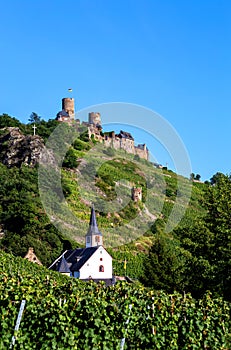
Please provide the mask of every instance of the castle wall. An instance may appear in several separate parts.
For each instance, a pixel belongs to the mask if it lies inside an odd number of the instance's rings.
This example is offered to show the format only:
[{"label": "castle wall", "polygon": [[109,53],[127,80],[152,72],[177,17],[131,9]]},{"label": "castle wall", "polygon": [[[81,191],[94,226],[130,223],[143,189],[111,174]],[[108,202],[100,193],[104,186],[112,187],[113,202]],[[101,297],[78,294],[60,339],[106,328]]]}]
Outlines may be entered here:
[{"label": "castle wall", "polygon": [[134,150],[135,154],[139,156],[140,158],[144,159],[149,160],[149,153],[146,147],[146,145],[139,145],[137,146],[136,146]]},{"label": "castle wall", "polygon": [[122,138],[115,136],[112,133],[112,136],[104,136],[104,140],[103,141],[105,146],[107,147],[111,147],[117,150],[120,149],[122,149],[129,153],[136,155],[137,154],[140,158],[148,160],[149,158],[149,153],[146,147],[146,145],[142,145],[134,146],[134,141],[130,139]]},{"label": "castle wall", "polygon": [[134,141],[132,140],[118,137],[114,137],[106,136],[104,138],[104,143],[106,147],[111,147],[115,149],[123,149],[127,152],[130,153],[134,153]]}]

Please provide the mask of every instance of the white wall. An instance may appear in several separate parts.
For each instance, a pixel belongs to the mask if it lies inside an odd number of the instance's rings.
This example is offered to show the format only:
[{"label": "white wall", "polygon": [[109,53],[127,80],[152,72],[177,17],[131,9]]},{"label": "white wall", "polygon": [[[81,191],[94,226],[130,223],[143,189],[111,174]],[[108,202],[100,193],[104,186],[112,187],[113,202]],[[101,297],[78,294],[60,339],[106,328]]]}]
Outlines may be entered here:
[{"label": "white wall", "polygon": [[[81,267],[80,272],[80,279],[88,279],[90,275],[93,279],[111,279],[112,277],[112,258],[105,249],[101,246],[100,246],[84,265]],[[103,264],[104,270],[104,272],[99,272],[99,266]]]}]

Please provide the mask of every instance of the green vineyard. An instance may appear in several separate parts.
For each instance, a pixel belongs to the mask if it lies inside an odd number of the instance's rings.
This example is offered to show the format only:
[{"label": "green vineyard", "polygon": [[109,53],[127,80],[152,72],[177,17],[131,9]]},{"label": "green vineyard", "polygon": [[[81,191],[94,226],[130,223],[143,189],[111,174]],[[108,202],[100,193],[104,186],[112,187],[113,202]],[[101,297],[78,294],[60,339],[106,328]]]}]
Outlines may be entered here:
[{"label": "green vineyard", "polygon": [[[193,299],[189,294],[183,295],[176,293],[169,295],[161,291],[155,291],[140,286],[117,282],[114,287],[105,287],[104,284],[86,283],[59,274],[33,264],[25,260],[0,252],[0,316],[1,320],[0,337],[0,349],[7,349],[11,348],[27,350],[36,349],[85,349],[93,350],[100,349],[154,349],[173,350],[196,349],[227,350],[231,349],[231,304],[221,298],[214,299],[209,292],[200,300]],[[19,329],[16,333],[14,330],[22,299],[26,302]],[[12,347],[12,336],[15,336],[15,343]]]}]

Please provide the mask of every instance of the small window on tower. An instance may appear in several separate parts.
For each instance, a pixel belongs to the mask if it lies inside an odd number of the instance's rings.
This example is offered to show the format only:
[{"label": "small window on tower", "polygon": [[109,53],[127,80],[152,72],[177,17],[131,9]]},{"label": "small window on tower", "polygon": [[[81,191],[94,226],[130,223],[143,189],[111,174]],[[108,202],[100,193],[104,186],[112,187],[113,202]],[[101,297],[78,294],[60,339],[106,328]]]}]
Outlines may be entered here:
[{"label": "small window on tower", "polygon": [[100,242],[100,237],[99,236],[95,236],[95,242]]},{"label": "small window on tower", "polygon": [[105,266],[101,265],[99,267],[99,272],[104,272],[104,267]]},{"label": "small window on tower", "polygon": [[90,237],[87,237],[87,243],[90,243]]}]

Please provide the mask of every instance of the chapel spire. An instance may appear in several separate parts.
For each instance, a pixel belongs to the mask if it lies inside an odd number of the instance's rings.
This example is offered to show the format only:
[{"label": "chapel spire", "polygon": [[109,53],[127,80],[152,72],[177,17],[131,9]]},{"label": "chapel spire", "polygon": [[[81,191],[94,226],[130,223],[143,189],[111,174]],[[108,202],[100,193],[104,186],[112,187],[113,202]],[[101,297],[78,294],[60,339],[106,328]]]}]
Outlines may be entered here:
[{"label": "chapel spire", "polygon": [[91,213],[88,231],[85,237],[86,247],[87,248],[103,245],[102,234],[99,230],[97,223],[95,211],[94,206],[94,204],[91,209]]}]

